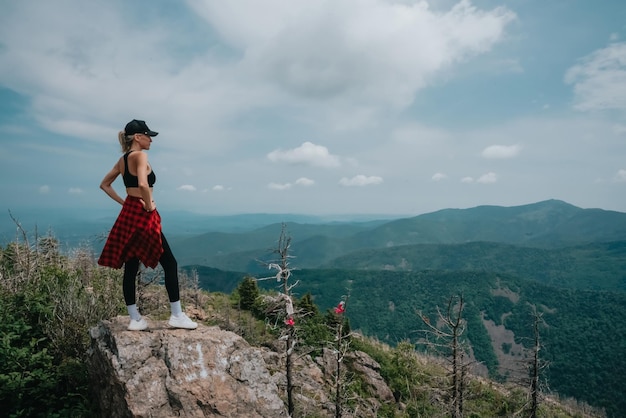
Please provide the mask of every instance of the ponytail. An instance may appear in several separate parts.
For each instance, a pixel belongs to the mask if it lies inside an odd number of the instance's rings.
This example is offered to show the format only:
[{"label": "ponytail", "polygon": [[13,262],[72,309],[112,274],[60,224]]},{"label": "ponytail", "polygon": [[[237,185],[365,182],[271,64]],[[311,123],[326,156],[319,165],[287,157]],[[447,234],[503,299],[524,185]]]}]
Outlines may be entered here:
[{"label": "ponytail", "polygon": [[118,139],[120,143],[123,152],[125,153],[130,150],[132,144],[133,138],[134,137],[131,135],[126,136],[125,131],[120,131],[118,134]]}]

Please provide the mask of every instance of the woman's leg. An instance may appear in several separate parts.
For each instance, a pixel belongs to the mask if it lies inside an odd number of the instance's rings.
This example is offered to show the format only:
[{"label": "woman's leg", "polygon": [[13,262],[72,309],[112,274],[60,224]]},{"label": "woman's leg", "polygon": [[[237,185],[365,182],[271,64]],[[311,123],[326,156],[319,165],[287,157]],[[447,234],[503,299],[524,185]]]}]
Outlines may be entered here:
[{"label": "woman's leg", "polygon": [[123,287],[123,292],[124,298],[126,305],[134,305],[136,302],[136,280],[137,274],[139,267],[139,258],[132,258],[125,262],[124,266]]},{"label": "woman's leg", "polygon": [[123,293],[126,306],[131,320],[138,321],[142,318],[138,311],[136,304],[136,287],[137,273],[139,269],[139,258],[132,258],[125,262],[124,266],[123,287]]},{"label": "woman's leg", "polygon": [[173,327],[177,328],[194,329],[198,327],[197,323],[188,318],[182,311],[180,298],[177,261],[173,255],[168,243],[163,234],[161,235],[164,251],[160,259],[160,263],[164,271],[165,281],[165,285],[171,305],[171,316],[168,324]]},{"label": "woman's leg", "polygon": [[161,236],[164,251],[159,261],[164,271],[164,280],[170,303],[177,302],[180,300],[178,270],[177,262],[163,233]]}]

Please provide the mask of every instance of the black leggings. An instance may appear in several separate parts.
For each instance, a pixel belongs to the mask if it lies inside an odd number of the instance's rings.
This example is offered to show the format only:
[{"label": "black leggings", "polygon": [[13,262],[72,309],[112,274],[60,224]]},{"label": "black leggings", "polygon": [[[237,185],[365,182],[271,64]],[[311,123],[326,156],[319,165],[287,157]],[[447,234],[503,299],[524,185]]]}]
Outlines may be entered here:
[{"label": "black leggings", "polygon": [[[178,269],[176,260],[170,248],[168,243],[163,234],[161,234],[162,243],[164,251],[159,260],[164,272],[164,279],[166,288],[170,302],[175,302],[180,299],[179,292]],[[139,268],[139,258],[131,258],[125,262],[124,268],[123,287],[124,298],[126,305],[134,305],[136,302],[136,279]]]}]

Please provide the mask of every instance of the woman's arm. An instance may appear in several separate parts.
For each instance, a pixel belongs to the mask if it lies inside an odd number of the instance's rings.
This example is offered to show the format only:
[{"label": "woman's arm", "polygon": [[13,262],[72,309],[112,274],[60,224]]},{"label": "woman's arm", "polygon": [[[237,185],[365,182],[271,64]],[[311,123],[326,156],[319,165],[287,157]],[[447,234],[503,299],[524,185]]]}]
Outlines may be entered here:
[{"label": "woman's arm", "polygon": [[144,209],[149,212],[153,211],[155,208],[150,188],[148,184],[148,158],[145,152],[137,152],[133,155],[136,166],[136,170],[138,181],[138,187],[144,203]]},{"label": "woman's arm", "polygon": [[122,205],[124,204],[124,199],[121,198],[112,186],[112,184],[115,180],[121,173],[119,169],[119,161],[105,176],[100,184],[100,188],[110,197],[114,200]]}]

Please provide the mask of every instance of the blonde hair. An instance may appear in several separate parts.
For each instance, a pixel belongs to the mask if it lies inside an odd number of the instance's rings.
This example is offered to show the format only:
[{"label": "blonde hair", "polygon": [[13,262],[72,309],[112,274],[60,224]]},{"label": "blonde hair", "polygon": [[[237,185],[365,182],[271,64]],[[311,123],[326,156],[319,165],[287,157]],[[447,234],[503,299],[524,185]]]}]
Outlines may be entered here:
[{"label": "blonde hair", "polygon": [[125,131],[120,131],[118,134],[118,139],[120,143],[122,151],[123,152],[125,153],[129,151],[132,145],[133,139],[134,139],[134,135],[126,135]]}]

